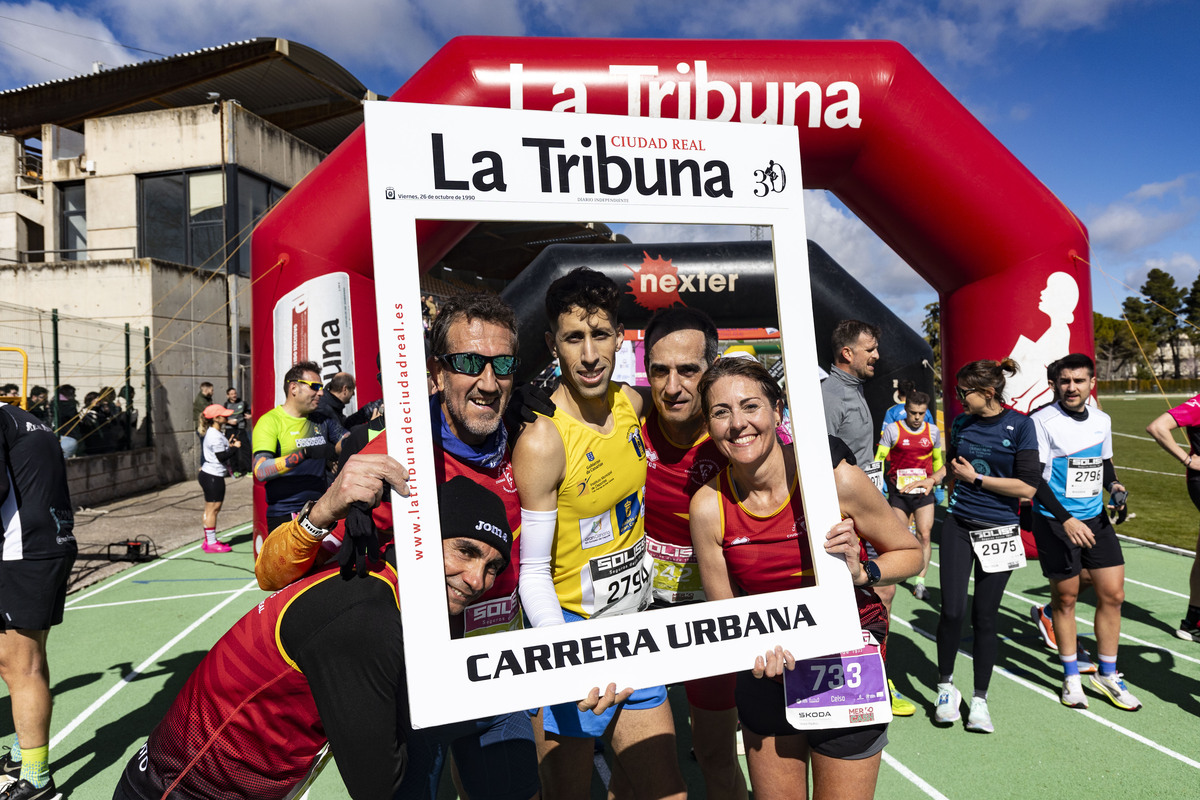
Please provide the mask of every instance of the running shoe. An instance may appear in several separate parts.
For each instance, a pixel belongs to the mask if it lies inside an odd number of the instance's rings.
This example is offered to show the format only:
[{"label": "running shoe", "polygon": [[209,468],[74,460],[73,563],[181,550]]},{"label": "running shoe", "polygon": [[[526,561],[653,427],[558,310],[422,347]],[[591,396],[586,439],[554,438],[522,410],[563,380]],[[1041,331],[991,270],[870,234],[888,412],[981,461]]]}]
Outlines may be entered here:
[{"label": "running shoe", "polygon": [[959,720],[961,716],[959,708],[962,699],[960,691],[951,683],[937,683],[938,696],[934,712],[934,723],[941,725],[950,725]]},{"label": "running shoe", "polygon": [[1061,694],[1061,700],[1062,704],[1071,708],[1077,708],[1086,709],[1088,706],[1088,700],[1082,688],[1080,675],[1072,675],[1065,678]]},{"label": "running shoe", "polygon": [[889,678],[888,685],[891,697],[891,708],[894,716],[911,716],[915,714],[916,706],[895,689],[893,682]]},{"label": "running shoe", "polygon": [[965,727],[967,731],[981,733],[994,733],[994,728],[988,708],[986,699],[981,697],[972,697],[968,717]]},{"label": "running shoe", "polygon": [[1033,623],[1037,628],[1043,640],[1047,647],[1053,650],[1057,650],[1057,645],[1054,632],[1052,619],[1044,613],[1044,607],[1040,604],[1031,605],[1030,614]]},{"label": "running shoe", "polygon": [[0,760],[0,787],[16,780],[20,777],[21,767],[21,762],[12,760],[11,756],[11,752],[6,752],[2,760]]},{"label": "running shoe", "polygon": [[1114,673],[1109,675],[1098,674],[1090,676],[1091,683],[1095,689],[1103,694],[1117,707],[1129,711],[1137,711],[1143,706],[1140,702],[1126,687],[1121,673]]},{"label": "running shoe", "polygon": [[203,552],[211,554],[218,554],[231,552],[232,548],[227,544],[218,541],[210,545],[206,540],[202,545]]},{"label": "running shoe", "polygon": [[917,600],[924,601],[930,601],[931,594],[925,584],[921,583],[920,584],[916,584],[912,591],[912,593]]},{"label": "running shoe", "polygon": [[1186,619],[1181,620],[1179,629],[1176,630],[1175,635],[1180,639],[1189,641],[1200,642],[1200,620],[1196,620],[1190,621]]},{"label": "running shoe", "polygon": [[46,785],[40,788],[34,787],[29,781],[21,779],[5,785],[0,791],[0,800],[61,800],[62,794],[57,791],[52,777]]},{"label": "running shoe", "polygon": [[1078,671],[1081,674],[1094,674],[1098,672],[1098,668],[1091,658],[1090,653],[1083,645],[1082,639],[1077,639],[1077,652],[1076,650]]}]

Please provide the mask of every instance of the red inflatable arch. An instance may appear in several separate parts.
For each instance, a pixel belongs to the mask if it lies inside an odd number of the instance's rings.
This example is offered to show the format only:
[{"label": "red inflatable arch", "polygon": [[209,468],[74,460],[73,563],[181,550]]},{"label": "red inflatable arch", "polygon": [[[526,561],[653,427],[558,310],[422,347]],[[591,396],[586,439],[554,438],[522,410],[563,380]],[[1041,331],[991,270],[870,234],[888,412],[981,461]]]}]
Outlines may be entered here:
[{"label": "red inflatable arch", "polygon": [[[904,48],[893,42],[611,40],[462,37],[448,43],[392,97],[401,101],[794,125],[798,131],[806,188],[831,190],[940,293],[944,366],[948,377],[969,360],[1015,355],[1024,368],[1013,391],[1018,407],[1026,410],[1045,386],[1045,363],[1070,351],[1093,352],[1087,234],[1081,222],[1009,152]],[[361,127],[271,211],[253,234],[254,324],[252,344],[255,417],[273,406],[279,376],[272,365],[303,313],[278,302],[310,280],[333,273],[348,273],[341,285],[347,290],[360,403],[376,397],[372,249],[369,224],[364,137]],[[423,267],[431,266],[467,232],[463,224],[428,225],[419,232]],[[345,322],[335,327],[334,356],[346,340]],[[952,395],[946,408],[958,408]]]}]

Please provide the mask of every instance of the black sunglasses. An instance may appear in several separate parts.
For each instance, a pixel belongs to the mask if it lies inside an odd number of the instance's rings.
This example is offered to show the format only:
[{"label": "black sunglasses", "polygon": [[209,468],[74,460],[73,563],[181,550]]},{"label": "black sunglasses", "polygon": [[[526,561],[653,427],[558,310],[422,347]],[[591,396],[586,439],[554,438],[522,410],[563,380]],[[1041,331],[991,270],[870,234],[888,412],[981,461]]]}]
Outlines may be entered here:
[{"label": "black sunglasses", "polygon": [[314,392],[320,392],[323,388],[323,383],[310,381],[296,378],[294,382],[309,386]]},{"label": "black sunglasses", "polygon": [[518,357],[514,355],[506,355],[486,356],[475,353],[460,353],[444,354],[437,357],[447,368],[456,373],[472,376],[477,376],[481,374],[486,366],[490,363],[496,377],[507,377],[513,374],[520,362]]},{"label": "black sunglasses", "polygon": [[967,396],[974,392],[980,391],[979,389],[973,388],[965,390],[956,386],[955,391],[960,403],[965,403]]}]

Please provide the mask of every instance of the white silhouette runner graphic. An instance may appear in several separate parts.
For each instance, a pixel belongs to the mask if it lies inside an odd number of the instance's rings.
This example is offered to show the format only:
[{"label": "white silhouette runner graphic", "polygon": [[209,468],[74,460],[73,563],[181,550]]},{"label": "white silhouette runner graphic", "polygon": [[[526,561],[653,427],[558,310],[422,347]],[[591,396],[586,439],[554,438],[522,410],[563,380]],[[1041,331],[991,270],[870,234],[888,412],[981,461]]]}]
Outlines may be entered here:
[{"label": "white silhouette runner graphic", "polygon": [[1045,289],[1041,293],[1038,309],[1050,318],[1049,328],[1035,341],[1021,334],[1009,355],[1020,366],[1020,371],[1008,380],[1008,394],[1010,406],[1023,413],[1027,413],[1052,399],[1052,392],[1046,381],[1046,367],[1055,360],[1070,353],[1070,325],[1074,320],[1074,312],[1079,302],[1079,288],[1075,279],[1066,272],[1055,272],[1048,277]]}]

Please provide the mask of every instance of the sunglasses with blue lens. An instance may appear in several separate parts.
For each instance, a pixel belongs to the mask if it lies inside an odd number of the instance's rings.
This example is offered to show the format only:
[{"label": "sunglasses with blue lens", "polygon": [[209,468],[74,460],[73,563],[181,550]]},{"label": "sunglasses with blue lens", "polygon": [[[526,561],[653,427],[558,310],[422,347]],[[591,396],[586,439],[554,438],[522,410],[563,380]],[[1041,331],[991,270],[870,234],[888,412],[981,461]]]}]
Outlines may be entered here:
[{"label": "sunglasses with blue lens", "polygon": [[439,355],[437,359],[453,372],[470,376],[477,376],[481,374],[486,366],[490,363],[496,377],[507,377],[512,375],[520,363],[518,357],[514,355],[506,355],[486,356],[475,353],[466,352]]}]

